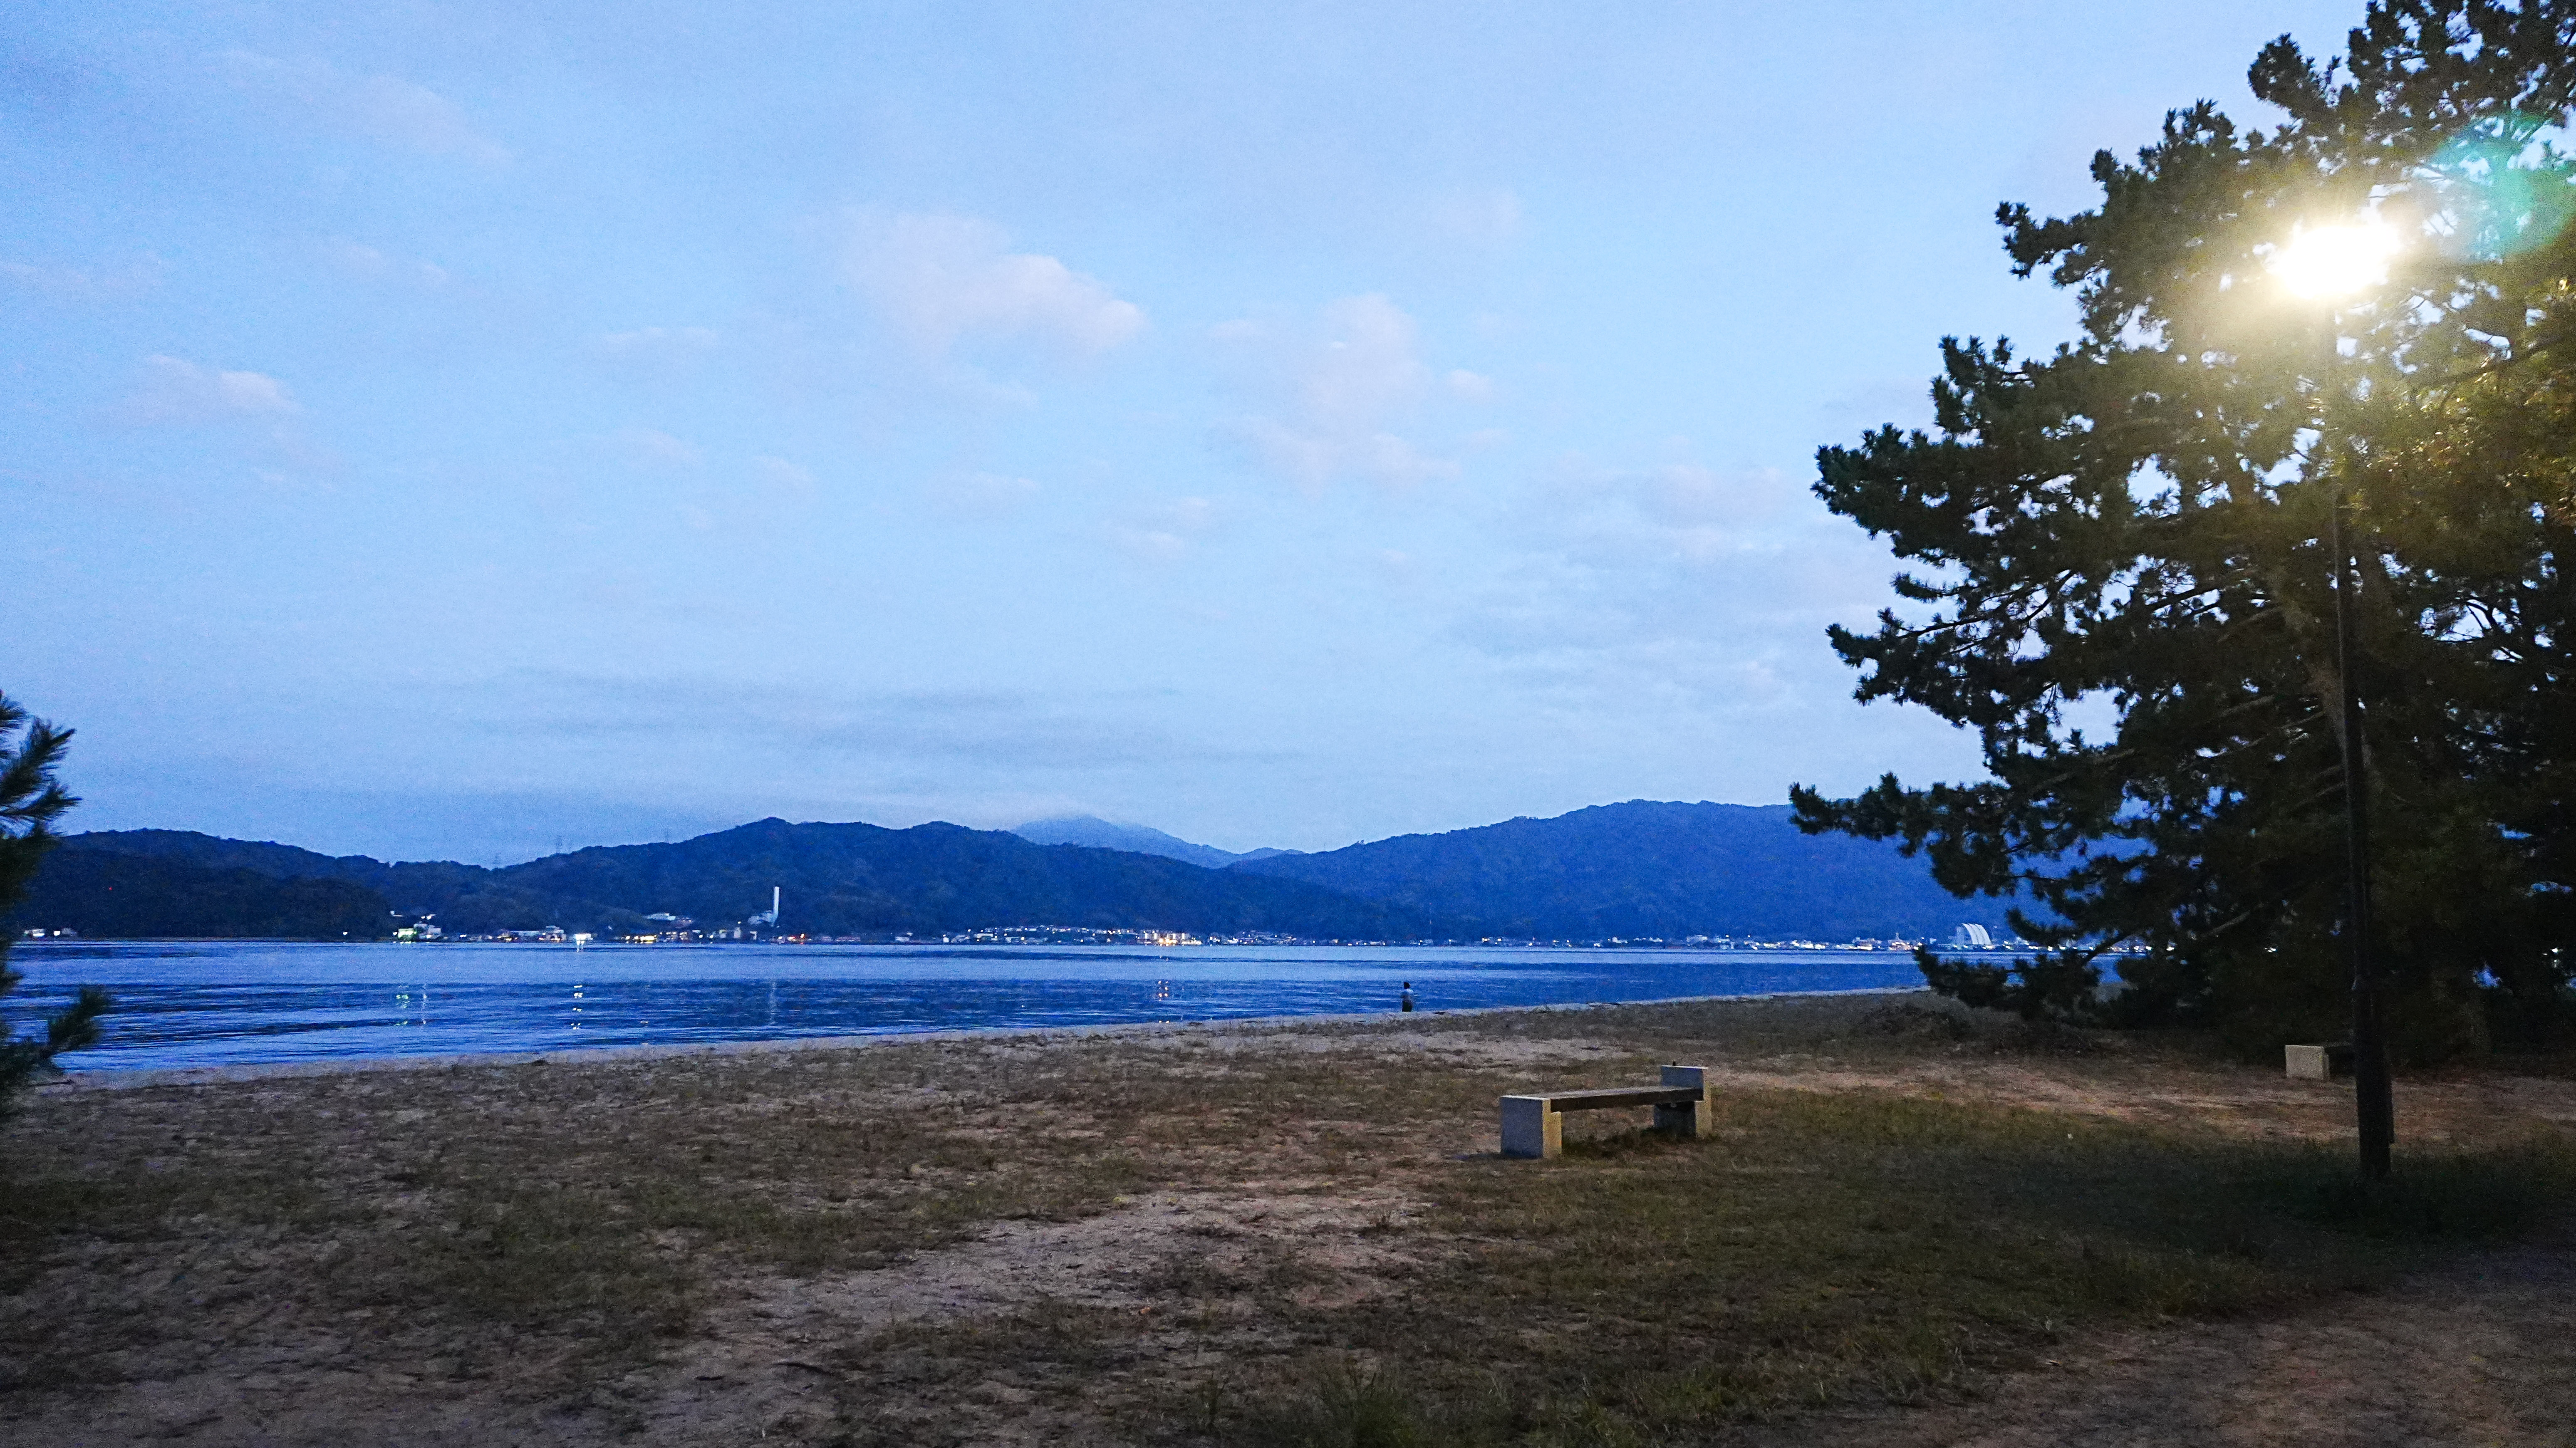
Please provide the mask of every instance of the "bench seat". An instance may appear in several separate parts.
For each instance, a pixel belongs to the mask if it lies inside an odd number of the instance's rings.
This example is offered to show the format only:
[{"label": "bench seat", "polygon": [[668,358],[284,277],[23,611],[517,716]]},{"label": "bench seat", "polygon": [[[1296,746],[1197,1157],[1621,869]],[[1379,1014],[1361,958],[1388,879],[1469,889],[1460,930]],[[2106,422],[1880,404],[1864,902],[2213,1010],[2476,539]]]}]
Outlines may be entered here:
[{"label": "bench seat", "polygon": [[1677,1105],[1697,1101],[1704,1095],[1704,1087],[1655,1087],[1605,1088],[1541,1093],[1506,1099],[1534,1099],[1547,1101],[1556,1112],[1627,1107]]},{"label": "bench seat", "polygon": [[1662,1066],[1661,1085],[1590,1089],[1502,1096],[1500,1101],[1502,1155],[1536,1159],[1557,1158],[1562,1150],[1562,1114],[1569,1111],[1642,1107],[1654,1107],[1656,1128],[1694,1139],[1705,1139],[1713,1133],[1713,1099],[1705,1068],[1692,1066]]}]

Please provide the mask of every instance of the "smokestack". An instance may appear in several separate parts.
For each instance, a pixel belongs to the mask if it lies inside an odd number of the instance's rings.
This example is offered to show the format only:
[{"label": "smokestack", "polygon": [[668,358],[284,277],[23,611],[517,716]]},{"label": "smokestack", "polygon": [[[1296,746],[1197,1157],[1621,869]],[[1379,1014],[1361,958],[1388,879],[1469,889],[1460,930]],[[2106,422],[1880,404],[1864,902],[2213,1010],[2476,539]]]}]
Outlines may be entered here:
[{"label": "smokestack", "polygon": [[773,885],[773,904],[771,914],[771,922],[774,926],[777,922],[780,905],[780,886]]}]

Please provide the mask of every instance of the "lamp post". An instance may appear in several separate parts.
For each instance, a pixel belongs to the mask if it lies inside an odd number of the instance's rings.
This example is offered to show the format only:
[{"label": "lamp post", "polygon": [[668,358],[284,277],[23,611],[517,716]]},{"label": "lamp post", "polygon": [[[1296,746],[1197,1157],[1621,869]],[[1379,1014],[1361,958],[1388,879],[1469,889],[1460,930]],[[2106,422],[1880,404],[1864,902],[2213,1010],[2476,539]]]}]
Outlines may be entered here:
[{"label": "lamp post", "polygon": [[[2359,685],[2356,674],[2352,596],[2357,580],[2345,534],[2347,511],[2341,456],[2328,459],[2331,502],[2326,541],[2333,558],[2334,656],[2340,696],[2339,749],[2345,807],[2346,901],[2344,929],[2351,988],[2353,1073],[2361,1175],[2367,1180],[2383,1180],[2390,1174],[2395,1115],[2383,1020],[2381,980],[2372,946],[2365,750]],[[2295,294],[2322,301],[2348,296],[2383,280],[2398,239],[2383,225],[2345,225],[2305,229],[2275,253],[2270,265]],[[2340,340],[2329,323],[2326,383],[2337,386],[2341,363]]]}]

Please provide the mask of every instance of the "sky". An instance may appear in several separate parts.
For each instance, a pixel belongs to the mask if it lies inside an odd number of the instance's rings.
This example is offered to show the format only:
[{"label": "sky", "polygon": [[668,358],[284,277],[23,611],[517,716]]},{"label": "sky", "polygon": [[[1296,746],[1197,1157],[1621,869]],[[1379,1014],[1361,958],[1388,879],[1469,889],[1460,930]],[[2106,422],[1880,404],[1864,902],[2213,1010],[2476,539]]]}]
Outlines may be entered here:
[{"label": "sky", "polygon": [[75,729],[72,828],[183,828],[389,857],[509,862],[569,847],[681,837],[761,817],[992,826],[1087,812],[1230,848],[1317,848],[1641,797],[1779,804],[1789,788],[1977,776],[1976,741],[1917,711],[1857,704],[1824,629],[1874,617],[1895,561],[1811,496],[1815,450],[1888,422],[1921,426],[1944,334],[2052,345],[2072,331],[2068,297],[2010,274],[1992,214],[2007,199],[2058,215],[2090,206],[2089,156],[2151,142],[2165,112],[2205,97],[2257,125],[2244,67],[2278,33],[2331,55],[2360,7],[2344,3],[1297,4],[80,4],[9,2],[0,30],[0,691]]}]

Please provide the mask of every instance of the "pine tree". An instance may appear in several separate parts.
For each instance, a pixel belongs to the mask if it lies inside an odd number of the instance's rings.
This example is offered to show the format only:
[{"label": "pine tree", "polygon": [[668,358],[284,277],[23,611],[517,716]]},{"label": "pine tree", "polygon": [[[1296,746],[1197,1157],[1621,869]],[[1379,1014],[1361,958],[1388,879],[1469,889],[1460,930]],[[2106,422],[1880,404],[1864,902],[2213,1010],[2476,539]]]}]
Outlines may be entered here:
[{"label": "pine tree", "polygon": [[[0,694],[0,918],[21,899],[43,855],[54,841],[51,824],[78,802],[62,786],[54,773],[74,733],[30,717],[26,710]],[[86,1046],[97,1038],[99,1018],[112,1007],[108,995],[96,986],[86,986],[69,1007],[49,1019],[42,1037],[19,1037],[0,1020],[0,1121],[14,1113],[28,1085],[51,1069],[55,1055]],[[0,934],[0,999],[15,990],[24,977],[6,964],[10,940]]]},{"label": "pine tree", "polygon": [[[2038,952],[2004,966],[1921,955],[1930,982],[1961,999],[2041,1016],[2213,1021],[2250,1048],[2334,1028],[2344,1012],[2338,720],[2347,686],[2365,702],[2378,952],[2391,968],[2397,1046],[2419,1058],[2473,1046],[2493,1019],[2544,1032],[2564,1015],[2576,927],[2576,594],[2564,573],[2576,527],[2576,169],[2562,150],[2576,87],[2576,4],[2566,0],[2383,0],[2322,70],[2283,36],[2250,69],[2254,93],[2289,117],[2272,131],[2242,130],[2208,102],[2175,112],[2133,165],[2096,155],[2097,209],[2044,222],[2019,205],[1998,209],[2015,272],[2076,291],[2081,337],[2035,361],[1999,342],[1945,340],[1932,432],[1885,429],[1819,454],[1818,495],[1910,564],[1874,633],[1832,629],[1832,645],[1861,675],[1857,697],[1914,703],[1980,733],[1989,780],[1911,789],[1892,775],[1852,800],[1793,790],[1802,827],[1899,840],[1957,894],[2025,892],[2046,908],[2016,919]],[[2397,240],[2385,279],[2336,309],[2291,298],[2274,266],[2301,232],[2360,221]],[[2357,570],[2355,677],[2336,668],[2329,523],[2338,494],[2347,502]],[[2117,945],[2129,992],[2099,1003],[2102,950]]]}]

